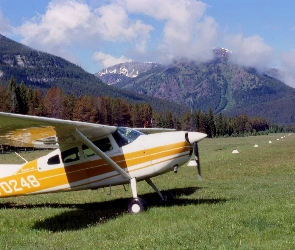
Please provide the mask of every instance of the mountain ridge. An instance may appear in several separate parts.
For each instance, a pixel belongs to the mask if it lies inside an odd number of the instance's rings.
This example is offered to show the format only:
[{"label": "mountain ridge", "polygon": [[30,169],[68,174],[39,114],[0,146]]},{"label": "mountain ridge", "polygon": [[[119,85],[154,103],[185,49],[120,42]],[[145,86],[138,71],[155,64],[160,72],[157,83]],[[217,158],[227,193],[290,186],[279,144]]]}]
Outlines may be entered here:
[{"label": "mountain ridge", "polygon": [[186,107],[148,96],[139,94],[111,86],[109,86],[92,74],[87,72],[80,67],[60,57],[49,54],[41,51],[35,50],[25,45],[16,42],[0,34],[0,83],[7,86],[10,79],[13,75],[15,81],[19,83],[23,81],[27,85],[31,86],[35,88],[40,88],[44,93],[52,86],[61,88],[67,95],[72,94],[79,96],[84,95],[107,96],[115,98],[119,97],[134,102],[146,102],[151,104],[157,111],[162,110],[166,112],[169,110],[178,114],[188,109]]},{"label": "mountain ridge", "polygon": [[[145,63],[131,62],[113,66],[113,70],[105,71],[101,73],[102,80],[95,75],[87,72],[80,67],[61,58],[50,54],[35,50],[0,35],[0,84],[7,86],[9,79],[13,76],[18,83],[24,81],[26,85],[46,90],[53,86],[61,88],[65,94],[105,96],[124,98],[132,102],[149,102],[155,110],[165,112],[170,111],[179,115],[186,111],[200,109],[205,112],[212,108],[215,114],[222,113],[231,116],[246,114],[253,116],[262,116],[268,119],[273,123],[285,125],[295,125],[295,90],[274,77],[279,73],[274,70],[269,71],[270,73],[260,72],[254,68],[248,68],[232,63],[229,59],[232,52],[225,49],[214,49],[215,57],[212,61],[204,63],[198,63],[194,61],[183,59],[176,60],[167,66],[155,63]],[[111,77],[116,84],[109,84],[106,77]],[[119,67],[120,71],[114,71],[115,67]]]},{"label": "mountain ridge", "polygon": [[[295,104],[291,104],[295,97],[295,90],[274,77],[264,72],[261,72],[254,68],[240,66],[232,62],[230,58],[232,52],[225,49],[214,49],[215,57],[212,61],[204,63],[199,63],[185,59],[177,60],[170,64],[165,66],[161,65],[154,69],[145,71],[134,78],[125,78],[124,80],[117,82],[115,86],[135,92],[160,98],[184,105],[188,106],[192,109],[199,109],[206,111],[212,108],[215,114],[221,112],[231,116],[240,115],[244,113],[253,115],[258,114],[262,114],[272,122],[278,124],[295,124]],[[287,108],[288,112],[279,112]],[[264,107],[263,113],[259,107]],[[102,77],[107,78],[108,74]]]}]

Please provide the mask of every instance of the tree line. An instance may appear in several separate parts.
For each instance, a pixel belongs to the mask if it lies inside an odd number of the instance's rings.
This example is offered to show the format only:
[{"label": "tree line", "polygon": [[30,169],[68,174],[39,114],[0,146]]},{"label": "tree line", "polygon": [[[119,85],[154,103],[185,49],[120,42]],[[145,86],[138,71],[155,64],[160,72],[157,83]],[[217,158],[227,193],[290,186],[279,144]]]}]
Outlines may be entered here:
[{"label": "tree line", "polygon": [[269,121],[265,118],[261,117],[251,118],[246,115],[242,115],[235,117],[227,117],[220,113],[215,116],[211,108],[208,112],[202,112],[200,109],[189,112],[184,112],[181,116],[174,114],[170,111],[164,113],[155,111],[150,104],[144,103],[133,103],[129,102],[125,99],[102,96],[97,97],[89,95],[77,96],[65,94],[62,89],[52,86],[45,94],[39,89],[34,89],[30,86],[28,87],[22,82],[18,85],[12,76],[9,82],[8,87],[0,86],[0,111],[38,116],[42,116],[49,117],[110,125],[116,126],[137,127],[158,127],[173,128],[179,130],[197,131],[206,133],[210,137],[252,135],[271,132],[282,132],[280,126],[271,126]]}]

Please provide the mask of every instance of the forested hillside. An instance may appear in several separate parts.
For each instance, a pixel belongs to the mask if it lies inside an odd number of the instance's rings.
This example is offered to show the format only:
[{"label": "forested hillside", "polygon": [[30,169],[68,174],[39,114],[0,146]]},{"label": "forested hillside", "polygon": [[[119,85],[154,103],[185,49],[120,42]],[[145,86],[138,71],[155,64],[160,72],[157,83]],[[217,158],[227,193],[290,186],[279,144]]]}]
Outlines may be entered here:
[{"label": "forested hillside", "polygon": [[225,117],[221,113],[215,116],[210,108],[208,112],[202,112],[200,109],[192,112],[184,112],[181,116],[175,115],[170,111],[164,112],[155,111],[149,103],[131,103],[124,99],[108,97],[97,97],[90,95],[85,95],[76,97],[72,94],[67,96],[60,88],[52,87],[44,94],[38,89],[34,89],[23,84],[17,84],[13,78],[9,82],[8,89],[0,85],[0,111],[40,116],[44,116],[65,119],[119,126],[140,127],[157,127],[174,128],[180,130],[198,131],[206,133],[208,137],[227,136],[256,135],[256,134],[281,131],[281,127],[271,125],[267,119],[259,117],[250,117],[243,115],[232,118]]},{"label": "forested hillside", "polygon": [[[176,61],[170,65],[149,64],[147,69],[143,63],[129,63],[128,67],[120,67],[120,71],[126,76],[132,76],[132,78],[126,78],[114,87],[106,84],[92,74],[86,72],[81,68],[61,58],[49,54],[34,50],[0,35],[0,84],[6,89],[12,76],[15,82],[23,85],[46,96],[49,89],[53,87],[62,91],[65,96],[72,96],[76,99],[82,96],[94,96],[98,98],[119,98],[133,105],[140,105],[147,104],[151,106],[154,112],[164,113],[171,112],[172,116],[182,117],[184,113],[200,110],[205,113],[212,110],[214,115],[221,113],[230,117],[240,116],[244,114],[250,117],[264,117],[273,124],[286,125],[295,125],[295,91],[276,79],[265,74],[259,73],[256,69],[243,67],[233,64],[229,61],[226,53],[217,54],[216,58],[211,62],[200,64],[193,61],[181,60]],[[137,69],[132,71],[131,66]]]},{"label": "forested hillside", "polygon": [[[295,89],[272,77],[254,68],[245,67],[233,63],[230,59],[230,53],[224,49],[215,49],[215,59],[206,63],[199,63],[185,59],[175,60],[172,64],[164,66],[159,66],[144,72],[133,78],[122,78],[115,86],[142,94],[153,96],[184,105],[207,112],[211,108],[215,114],[222,112],[230,116],[245,114],[252,116],[264,116],[273,123],[295,125]],[[102,79],[112,76],[112,74],[103,74]],[[119,67],[123,68],[124,64]]]},{"label": "forested hillside", "polygon": [[180,114],[189,108],[164,100],[130,92],[129,91],[106,85],[106,84],[92,74],[85,71],[80,67],[69,62],[62,58],[50,54],[35,50],[0,35],[0,85],[7,87],[11,77],[14,77],[15,81],[19,83],[23,81],[26,86],[32,86],[32,88],[38,88],[44,93],[53,86],[62,89],[64,93],[68,95],[72,94],[77,97],[83,95],[107,96],[115,98],[119,97],[127,100],[130,102],[145,102],[150,104],[154,109],[164,111],[171,110],[173,113]]}]

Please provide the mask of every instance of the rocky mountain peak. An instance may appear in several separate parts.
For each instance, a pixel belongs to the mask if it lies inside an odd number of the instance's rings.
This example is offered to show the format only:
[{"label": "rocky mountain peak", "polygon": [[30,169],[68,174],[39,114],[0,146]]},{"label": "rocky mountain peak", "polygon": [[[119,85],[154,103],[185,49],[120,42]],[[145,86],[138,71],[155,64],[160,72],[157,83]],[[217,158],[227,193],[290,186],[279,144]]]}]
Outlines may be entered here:
[{"label": "rocky mountain peak", "polygon": [[101,79],[106,83],[110,85],[116,84],[129,78],[133,78],[137,77],[140,73],[143,73],[151,69],[158,67],[159,65],[158,63],[148,62],[124,62],[126,63],[121,63],[104,69],[96,73],[95,75]]}]

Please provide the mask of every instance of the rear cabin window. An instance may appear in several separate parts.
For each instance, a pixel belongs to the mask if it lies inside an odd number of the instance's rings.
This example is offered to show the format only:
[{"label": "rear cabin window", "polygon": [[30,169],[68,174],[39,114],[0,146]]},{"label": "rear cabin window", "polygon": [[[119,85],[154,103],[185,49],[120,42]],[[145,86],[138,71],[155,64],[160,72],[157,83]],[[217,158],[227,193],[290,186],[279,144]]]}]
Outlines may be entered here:
[{"label": "rear cabin window", "polygon": [[64,151],[61,153],[62,159],[63,162],[66,163],[72,162],[80,160],[80,155],[78,147],[75,147]]},{"label": "rear cabin window", "polygon": [[[91,142],[102,151],[105,152],[109,151],[113,149],[113,147],[109,139],[110,138],[104,138]],[[83,144],[82,146],[83,154],[85,158],[90,157],[95,155],[95,154],[92,149],[91,149],[86,145]]]}]

